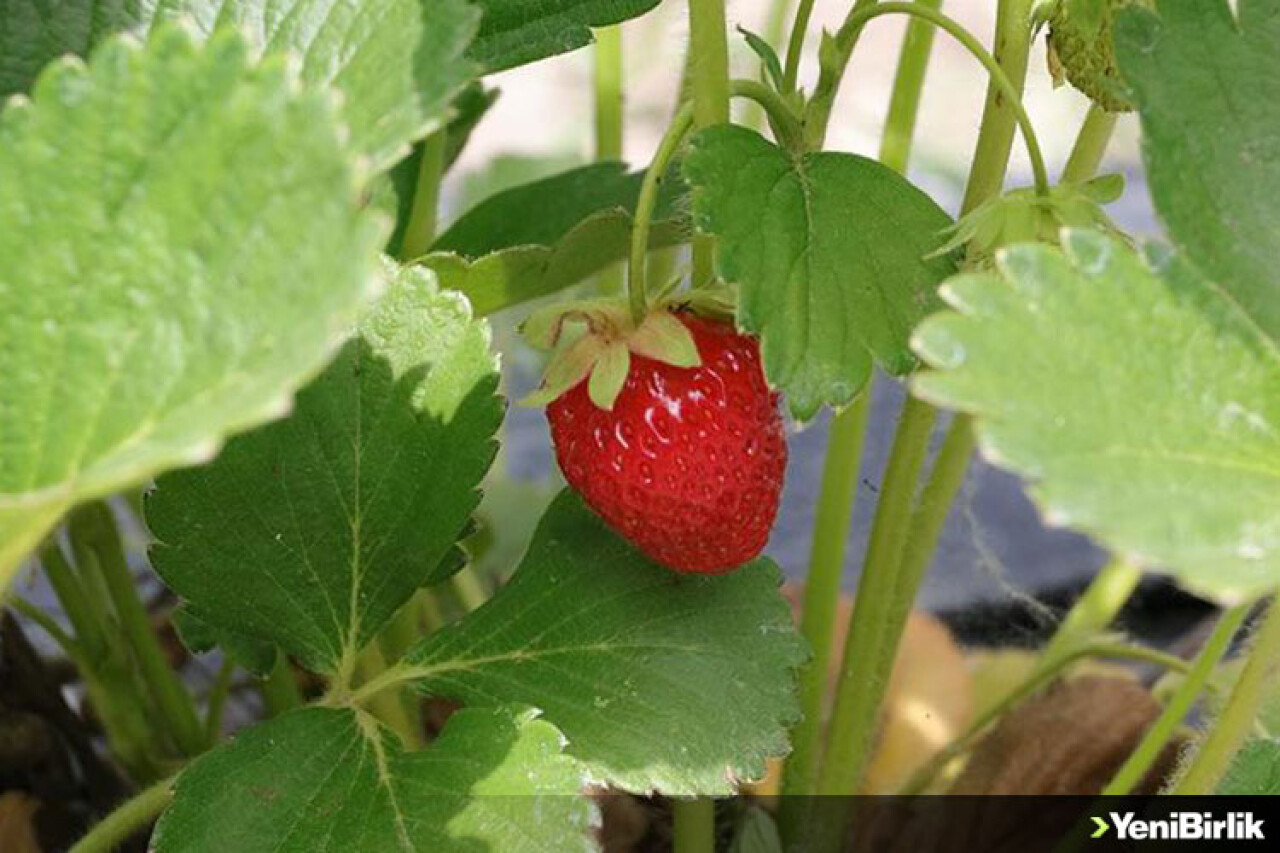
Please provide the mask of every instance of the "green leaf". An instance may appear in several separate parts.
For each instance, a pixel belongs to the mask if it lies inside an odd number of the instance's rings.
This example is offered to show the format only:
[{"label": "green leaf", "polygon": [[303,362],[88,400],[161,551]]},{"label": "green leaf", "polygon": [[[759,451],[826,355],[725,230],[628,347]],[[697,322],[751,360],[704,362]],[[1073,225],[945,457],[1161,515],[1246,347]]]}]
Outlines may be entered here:
[{"label": "green leaf", "polygon": [[204,620],[184,605],[174,609],[171,617],[173,626],[185,647],[193,653],[204,654],[218,647],[237,664],[258,675],[265,675],[271,671],[277,659],[278,649],[271,643],[223,629]]},{"label": "green leaf", "polygon": [[843,406],[852,401],[871,375],[872,358],[891,374],[905,374],[917,366],[907,343],[911,329],[937,306],[935,287],[955,269],[952,257],[935,255],[952,220],[925,195],[892,170],[872,160],[842,153],[822,152],[793,157],[748,129],[725,125],[704,130],[693,138],[685,162],[685,176],[694,189],[694,218],[699,228],[719,236],[717,266],[722,279],[740,286],[738,325],[760,337],[765,371],[771,383],[785,391],[792,414],[801,421],[813,417],[822,405]]},{"label": "green leaf", "polygon": [[151,553],[156,570],[202,620],[221,628],[275,643],[313,670],[345,676],[362,648],[419,586],[443,580],[455,564],[445,559],[478,502],[476,487],[492,460],[502,408],[494,394],[497,379],[487,326],[473,320],[464,299],[437,291],[427,271],[402,271],[329,368],[300,393],[291,417],[233,440],[212,464],[163,476],[146,501],[147,522],[158,541]]},{"label": "green leaf", "polygon": [[581,770],[561,753],[563,739],[554,727],[526,712],[463,710],[451,717],[440,737],[425,751],[404,753],[394,736],[361,711],[314,707],[294,711],[240,734],[232,742],[198,759],[178,779],[173,803],[160,820],[151,843],[158,852],[308,853],[358,851],[550,851],[594,849],[589,837],[596,815],[589,799],[576,795],[583,783]]},{"label": "green leaf", "polygon": [[539,708],[569,738],[568,752],[585,765],[592,778],[631,791],[658,790],[673,794],[733,794],[735,780],[762,777],[767,758],[786,752],[786,726],[796,720],[794,669],[807,659],[804,643],[794,630],[788,606],[777,591],[781,573],[768,560],[757,560],[731,575],[716,577],[677,575],[652,563],[612,532],[567,489],[550,506],[518,571],[493,599],[463,620],[422,641],[407,657],[423,691],[477,705],[491,705],[499,698]]},{"label": "green leaf", "polygon": [[1123,75],[1134,90],[1141,114],[1146,168],[1155,204],[1174,243],[1210,278],[1230,294],[1272,340],[1280,341],[1280,280],[1275,263],[1280,256],[1280,228],[1276,228],[1280,182],[1280,32],[1280,0],[1239,0],[1239,21],[1234,19],[1226,0],[1160,0],[1159,15],[1131,6],[1119,15],[1116,26],[1116,52]]},{"label": "green leaf", "polygon": [[225,436],[282,414],[294,389],[320,368],[372,289],[383,227],[358,209],[357,178],[327,96],[299,88],[281,56],[251,68],[249,50],[237,33],[227,31],[199,50],[180,29],[164,28],[142,49],[127,38],[113,39],[96,52],[87,68],[73,59],[56,63],[37,81],[32,100],[13,99],[0,114],[0,347],[5,357],[0,389],[0,584],[69,506],[144,482],[165,469],[209,459]]},{"label": "green leaf", "polygon": [[25,91],[42,66],[64,53],[84,55],[105,37],[121,31],[144,36],[162,22],[182,19],[205,37],[220,27],[233,27],[246,34],[254,45],[272,53],[291,53],[301,60],[301,79],[318,87],[334,85],[343,95],[341,114],[351,134],[353,148],[369,157],[376,171],[388,167],[405,153],[407,144],[440,126],[450,99],[472,78],[475,68],[463,55],[476,32],[480,15],[463,0],[363,0],[357,5],[331,0],[153,0],[149,3],[78,0],[38,3],[33,0],[0,0],[0,96]]},{"label": "green leaf", "polygon": [[1280,741],[1273,739],[1253,738],[1247,742],[1233,760],[1225,776],[1214,793],[1218,795],[1280,795]]},{"label": "green leaf", "polygon": [[539,0],[533,4],[525,0],[473,0],[483,11],[482,25],[470,53],[489,73],[504,70],[581,48],[592,43],[591,29],[619,23],[639,16],[655,8],[662,0]]},{"label": "green leaf", "polygon": [[[621,163],[603,163],[583,167],[502,192],[477,205],[442,234],[423,263],[437,272],[442,286],[466,293],[479,316],[571,286],[626,256],[629,246],[631,220],[644,172],[628,173]],[[674,175],[664,179],[655,212],[649,247],[656,248],[678,244],[685,238],[687,229],[680,207],[684,186]]]},{"label": "green leaf", "polygon": [[1232,600],[1280,584],[1280,352],[1230,297],[1178,257],[1152,250],[1145,260],[1118,242],[1091,232],[1067,232],[1064,252],[1027,244],[1001,255],[996,273],[956,278],[943,288],[944,297],[958,311],[931,318],[915,334],[916,349],[937,371],[917,376],[914,390],[931,401],[974,414],[983,450],[991,460],[1031,479],[1033,494],[1050,520],[1092,533],[1116,549],[1156,567],[1165,567],[1198,592]]}]

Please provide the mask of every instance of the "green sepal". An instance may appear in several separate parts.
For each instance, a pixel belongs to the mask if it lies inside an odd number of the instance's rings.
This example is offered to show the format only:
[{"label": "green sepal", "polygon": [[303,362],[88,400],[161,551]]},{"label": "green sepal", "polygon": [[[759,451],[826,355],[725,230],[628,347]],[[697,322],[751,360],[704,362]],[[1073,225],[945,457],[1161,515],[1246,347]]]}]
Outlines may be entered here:
[{"label": "green sepal", "polygon": [[588,334],[577,339],[552,357],[545,372],[542,385],[535,391],[519,401],[519,405],[529,407],[546,406],[577,385],[590,374],[606,344],[600,337]]},{"label": "green sepal", "polygon": [[782,90],[784,83],[784,76],[781,62],[776,52],[768,42],[756,34],[739,25],[737,29],[744,39],[749,47],[761,61],[762,67],[773,86],[776,90]]},{"label": "green sepal", "polygon": [[615,298],[600,298],[560,303],[532,312],[520,326],[520,331],[526,342],[533,348],[546,351],[553,349],[560,343],[566,323],[581,322],[591,331],[599,333],[616,333],[630,325],[630,316],[627,306]]},{"label": "green sepal", "polygon": [[1120,238],[1124,236],[1102,209],[1100,205],[1118,200],[1124,189],[1123,175],[1103,175],[1083,183],[1065,183],[1052,187],[1048,197],[1042,197],[1032,188],[1020,188],[990,200],[960,219],[950,231],[950,238],[934,255],[945,255],[962,248],[966,250],[966,266],[972,269],[991,268],[996,251],[1017,243],[1036,242],[1058,245],[1063,228],[1088,228],[1101,231]]},{"label": "green sepal", "polygon": [[679,367],[690,368],[700,366],[701,359],[695,342],[687,327],[668,311],[656,311],[649,314],[639,328],[627,338],[626,345],[632,353]]},{"label": "green sepal", "polygon": [[593,403],[598,407],[607,411],[611,411],[626,381],[630,368],[630,353],[626,343],[619,341],[606,345],[597,358],[588,382],[588,394]]}]

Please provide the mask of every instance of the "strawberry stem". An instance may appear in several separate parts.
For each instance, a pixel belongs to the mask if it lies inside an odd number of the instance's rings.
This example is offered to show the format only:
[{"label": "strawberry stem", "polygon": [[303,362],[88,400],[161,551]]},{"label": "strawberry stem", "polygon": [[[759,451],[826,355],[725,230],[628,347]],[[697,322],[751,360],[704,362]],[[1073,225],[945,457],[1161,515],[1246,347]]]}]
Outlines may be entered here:
[{"label": "strawberry stem", "polygon": [[1222,658],[1249,611],[1252,602],[1225,610],[1214,630],[1197,656],[1190,670],[1157,719],[1147,730],[1141,742],[1102,792],[1104,796],[1117,796],[1129,794],[1148,773],[1205,687],[1218,661]]},{"label": "strawberry stem", "polygon": [[632,229],[627,284],[633,321],[638,326],[647,312],[647,295],[646,264],[651,223],[658,196],[659,187],[672,158],[692,126],[694,118],[693,103],[686,103],[677,113],[662,139],[643,180],[637,202]]},{"label": "strawberry stem", "polygon": [[1089,110],[1060,178],[1061,182],[1084,182],[1093,176],[1099,168],[1117,122],[1117,115],[1106,110],[1095,104]]},{"label": "strawberry stem", "polygon": [[[807,128],[811,139],[820,141],[824,136],[841,80],[863,27],[874,18],[896,14],[917,17],[948,33],[985,67],[997,96],[1008,103],[1021,130],[1033,171],[1037,193],[1042,196],[1049,195],[1050,185],[1042,151],[1033,126],[1020,98],[1021,79],[1016,83],[992,54],[960,24],[925,4],[917,2],[889,2],[873,6],[857,4],[834,37],[834,58],[825,65],[807,111],[808,115]],[[1028,45],[1030,37],[1028,0],[1018,0],[1028,13],[1016,24],[1025,32]],[[1017,49],[1010,52],[1023,55],[1019,77],[1025,78],[1026,55]],[[1005,46],[998,37],[998,49]],[[989,91],[988,107],[992,101]]]},{"label": "strawberry stem", "polygon": [[1274,684],[1276,661],[1280,659],[1280,600],[1272,602],[1261,628],[1257,631],[1245,664],[1218,718],[1205,736],[1191,761],[1184,766],[1182,778],[1170,792],[1178,795],[1206,795],[1212,793],[1227,771],[1230,761],[1239,750],[1253,727],[1270,685]]}]

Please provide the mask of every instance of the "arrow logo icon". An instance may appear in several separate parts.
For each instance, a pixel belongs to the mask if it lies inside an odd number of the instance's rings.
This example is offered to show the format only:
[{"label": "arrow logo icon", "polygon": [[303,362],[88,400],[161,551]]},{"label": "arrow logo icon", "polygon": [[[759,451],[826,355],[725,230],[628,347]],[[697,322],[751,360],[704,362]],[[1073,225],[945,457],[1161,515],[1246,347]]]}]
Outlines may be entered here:
[{"label": "arrow logo icon", "polygon": [[1105,834],[1109,830],[1109,825],[1099,817],[1094,816],[1091,818],[1097,826],[1097,828],[1090,837],[1094,839],[1098,838]]}]

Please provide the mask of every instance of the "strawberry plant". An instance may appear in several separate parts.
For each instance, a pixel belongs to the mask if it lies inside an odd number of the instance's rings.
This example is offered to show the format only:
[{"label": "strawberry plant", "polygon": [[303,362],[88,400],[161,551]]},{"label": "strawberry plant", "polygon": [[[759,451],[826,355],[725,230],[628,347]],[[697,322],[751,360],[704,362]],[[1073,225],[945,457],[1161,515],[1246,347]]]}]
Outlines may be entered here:
[{"label": "strawberry plant", "polygon": [[[653,11],[661,0],[171,0],[148,4],[0,1],[0,595],[73,664],[111,785],[135,792],[95,819],[75,851],[110,851],[142,832],[156,851],[597,849],[604,791],[669,800],[671,819],[658,835],[683,853],[728,849],[836,850],[868,829],[836,794],[992,791],[1071,780],[1068,793],[1278,793],[1280,583],[1280,148],[1280,0],[999,0],[995,33],[970,33],[934,0],[845,0],[838,29],[813,33],[814,0],[774,0],[774,32],[741,34],[753,63],[731,76],[725,0],[687,0],[688,49],[668,124],[648,163],[621,164],[624,23]],[[1023,478],[1047,521],[1088,534],[1112,555],[1039,652],[1006,663],[971,703],[965,657],[912,607],[974,453]],[[494,194],[439,228],[442,183],[498,96],[490,75],[585,47],[595,52],[596,161]],[[955,41],[990,79],[962,204],[952,213],[906,175],[934,37]],[[508,413],[499,355],[524,356],[542,352],[542,382],[519,404],[543,409],[565,489],[483,505]],[[826,143],[852,56],[892,17],[909,21],[877,158],[834,150]],[[1123,636],[1113,623],[1145,573],[1164,575],[1221,611],[1190,661]],[[781,499],[791,429],[822,417],[829,429],[817,505],[809,566],[779,566],[764,554]],[[1106,215],[1124,182],[1096,172],[1124,112],[1140,121],[1147,180],[1165,237],[1139,244]],[[846,553],[874,384],[906,389],[863,554]],[[1117,723],[1110,740],[1084,729],[1061,737],[1054,761],[1026,771],[999,762],[1060,703]],[[1021,101],[1030,74],[1047,74],[1093,101],[1080,129],[1036,126]],[[1156,689],[1072,676],[1103,661],[1142,661],[1169,672]],[[921,745],[906,724],[906,693],[932,691],[948,737]],[[262,712],[225,734],[224,708],[238,676],[261,692]],[[198,690],[173,664],[188,650],[220,661],[212,686]],[[168,595],[161,631],[137,583],[142,552]],[[15,578],[28,567],[54,591],[58,618],[30,602]],[[1055,175],[1039,140],[1074,134],[1072,154]],[[1005,181],[1014,143],[1026,146],[1032,183]],[[715,806],[760,791],[783,794],[766,809]],[[840,593],[848,565],[862,566],[851,607]],[[1030,68],[1030,47],[1047,38],[1051,68]],[[757,123],[730,121],[734,100],[759,108]],[[496,344],[491,325],[511,321],[521,335]]]}]

